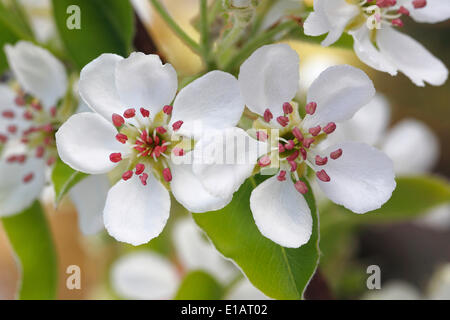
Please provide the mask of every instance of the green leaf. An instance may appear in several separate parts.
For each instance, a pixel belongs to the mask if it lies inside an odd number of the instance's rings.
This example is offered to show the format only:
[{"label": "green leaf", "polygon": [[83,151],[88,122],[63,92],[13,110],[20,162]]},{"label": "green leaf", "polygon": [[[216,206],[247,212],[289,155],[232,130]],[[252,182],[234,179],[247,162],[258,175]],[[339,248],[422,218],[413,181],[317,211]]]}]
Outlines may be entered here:
[{"label": "green leaf", "polygon": [[224,291],[220,284],[210,275],[203,271],[192,271],[186,276],[180,286],[174,300],[219,300],[223,298]]},{"label": "green leaf", "polygon": [[2,219],[4,228],[20,264],[21,276],[21,285],[18,295],[21,300],[38,299],[55,299],[57,290],[57,281],[58,277],[56,252],[54,247],[50,230],[44,213],[39,202],[37,200],[32,206],[21,213],[10,217],[6,217]]},{"label": "green leaf", "polygon": [[52,180],[54,188],[55,194],[55,203],[58,204],[67,193],[70,189],[83,179],[88,176],[87,174],[80,172],[74,170],[59,159],[58,159],[54,167],[52,174]]},{"label": "green leaf", "polygon": [[[123,56],[127,56],[131,49],[132,41],[134,33],[134,15],[132,6],[128,0],[53,0],[53,11],[56,23],[59,33],[68,52],[78,68],[80,69],[103,53],[114,53]],[[71,15],[66,12],[69,5],[75,5],[79,6],[81,14],[81,29],[69,29],[67,26],[67,20]]]},{"label": "green leaf", "polygon": [[223,255],[234,260],[241,268],[253,284],[268,296],[278,299],[301,299],[306,286],[316,269],[319,257],[318,238],[318,225],[317,212],[314,198],[311,191],[305,197],[311,209],[313,220],[313,228],[311,237],[308,243],[296,249],[285,248],[264,237],[257,228],[250,210],[250,194],[254,187],[251,180],[247,180],[234,196],[232,202],[225,208],[218,211],[199,214],[193,214],[195,221],[205,231],[216,247]]}]

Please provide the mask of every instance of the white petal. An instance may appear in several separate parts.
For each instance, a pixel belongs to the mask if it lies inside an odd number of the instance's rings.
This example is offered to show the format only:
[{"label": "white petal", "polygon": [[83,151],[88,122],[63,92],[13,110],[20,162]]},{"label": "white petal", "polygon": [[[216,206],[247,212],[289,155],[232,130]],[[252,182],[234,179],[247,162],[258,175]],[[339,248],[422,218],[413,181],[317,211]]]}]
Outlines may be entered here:
[{"label": "white petal", "polygon": [[241,117],[244,109],[244,103],[240,95],[238,81],[230,74],[220,71],[212,71],[191,83],[180,91],[175,100],[170,126],[176,121],[182,120],[184,122],[178,133],[190,136],[199,137],[203,131],[218,130],[235,126]]},{"label": "white petal", "polygon": [[[39,196],[44,187],[45,181],[45,162],[39,159],[33,158],[28,158],[25,163],[21,164],[15,163],[8,163],[4,160],[0,161],[0,217],[8,216],[19,213],[31,205]],[[27,183],[23,182],[24,177],[31,173],[35,176]]]},{"label": "white petal", "polygon": [[331,180],[327,182],[318,181],[321,188],[330,200],[345,207],[350,210],[356,213],[365,213],[380,208],[391,196],[396,185],[392,161],[382,152],[366,144],[354,142],[346,142],[329,147],[323,151],[322,155],[328,155],[332,152],[340,148],[343,150],[342,156],[335,160],[330,159],[326,165],[316,169],[325,169]]},{"label": "white petal", "polygon": [[310,209],[305,199],[295,188],[291,179],[289,178],[282,182],[278,181],[276,174],[257,186],[253,191],[250,198],[250,205],[256,225],[261,233],[268,238],[282,246],[287,247],[297,248],[308,242],[312,232],[312,219]]},{"label": "white petal", "polygon": [[368,29],[365,23],[363,26],[356,30],[349,32],[354,38],[354,51],[360,60],[371,67],[375,69],[380,71],[387,72],[393,76],[397,75],[397,70],[396,66],[375,47],[371,39],[371,33],[372,31]]},{"label": "white petal", "polygon": [[[21,136],[21,133],[30,126],[29,121],[26,121],[23,117],[24,110],[16,105],[15,101],[16,95],[14,91],[8,86],[0,83],[0,134],[8,136]],[[1,115],[5,111],[12,111],[14,114],[14,118],[6,118]],[[12,126],[17,126],[17,131],[14,135],[7,131],[8,126]]]},{"label": "white petal", "polygon": [[394,126],[385,137],[381,146],[382,150],[393,160],[396,173],[401,174],[423,173],[432,169],[437,162],[439,155],[439,144],[438,139],[434,133],[422,122],[412,119],[405,119]]},{"label": "white petal", "polygon": [[213,245],[203,234],[200,228],[195,223],[192,218],[186,218],[176,222],[172,233],[174,245],[178,256],[182,265],[189,271],[201,269],[206,271],[222,282],[225,283],[232,280],[236,274],[236,270],[229,261],[228,261],[217,251]]},{"label": "white petal", "polygon": [[178,85],[176,70],[169,64],[163,64],[158,56],[153,54],[147,55],[140,52],[134,52],[129,57],[118,62],[115,76],[116,86],[122,102],[128,107],[136,108],[143,107],[149,110],[153,116],[160,111],[164,106],[170,104],[176,93]]},{"label": "white petal", "polygon": [[156,253],[140,250],[142,251],[133,252],[119,258],[113,265],[111,271],[111,284],[116,293],[121,297],[127,299],[152,300],[169,299],[173,298],[180,282],[178,277],[176,268],[166,259],[162,256]]},{"label": "white petal", "polygon": [[381,142],[390,121],[390,107],[385,97],[380,94],[376,94],[372,100],[358,111],[351,119],[338,125],[335,131],[325,139],[321,145],[322,148],[330,146],[343,141],[353,141],[366,143],[370,145],[375,145]]},{"label": "white petal", "polygon": [[313,36],[319,35],[328,32],[328,35],[322,43],[323,46],[329,46],[338,40],[351,20],[360,13],[358,6],[352,4],[345,0],[314,0],[314,15],[310,15],[305,22],[305,34]]},{"label": "white petal", "polygon": [[375,90],[372,82],[362,70],[348,65],[332,66],[325,70],[311,85],[308,91],[307,98],[307,102],[317,102],[317,108],[315,114],[306,116],[303,124],[305,128],[309,128],[319,125],[325,125],[331,122],[341,122],[350,119],[360,108],[369,103],[375,94]]},{"label": "white petal", "polygon": [[418,86],[424,86],[424,81],[437,86],[444,84],[448,76],[448,71],[445,65],[418,42],[409,36],[399,32],[390,27],[381,28],[377,33],[377,43],[382,55],[388,58],[402,72]]},{"label": "white petal", "polygon": [[103,54],[89,63],[81,70],[79,84],[79,93],[82,98],[92,110],[98,113],[110,122],[113,113],[121,114],[126,108],[121,101],[115,85],[115,73],[117,63],[124,58],[114,54]]},{"label": "white petal", "polygon": [[192,155],[188,154],[177,159],[177,164],[170,162],[169,163],[172,174],[171,189],[172,193],[178,202],[184,206],[188,210],[195,213],[199,213],[219,210],[223,208],[232,200],[232,196],[226,197],[218,197],[214,196],[205,190],[198,178],[197,178],[192,171],[192,162],[181,163],[186,159]]},{"label": "white petal", "polygon": [[56,143],[61,160],[76,170],[91,174],[98,174],[107,173],[117,165],[111,162],[109,157],[111,153],[120,152],[124,152],[124,145],[120,144],[115,138],[117,131],[112,124],[96,113],[87,112],[73,115],[60,127],[56,134]]},{"label": "white petal", "polygon": [[78,219],[80,230],[86,235],[94,234],[100,231],[104,228],[103,217],[103,211],[108,192],[110,188],[110,183],[107,175],[92,175],[85,178],[73,187],[69,192],[71,198],[78,212]]},{"label": "white petal", "polygon": [[138,177],[133,177],[127,181],[121,180],[109,190],[104,210],[104,220],[105,226],[109,234],[119,241],[129,243],[135,246],[146,243],[160,234],[165,226],[170,212],[170,195],[166,188],[150,173],[145,187]]},{"label": "white petal", "polygon": [[297,53],[288,44],[274,44],[264,46],[256,50],[241,66],[239,76],[239,83],[242,96],[247,107],[257,114],[262,115],[267,108],[271,110],[275,118],[283,113],[282,106],[284,102],[289,102],[294,98],[299,86],[299,58]]},{"label": "white petal", "polygon": [[226,298],[228,300],[270,300],[270,298],[265,295],[260,290],[253,286],[253,284],[247,279],[243,279],[236,284],[232,286]]},{"label": "white petal", "polygon": [[259,155],[267,153],[267,148],[266,143],[262,143],[252,138],[243,130],[239,128],[230,128],[213,136],[202,139],[195,145],[194,156],[193,171],[202,184],[205,189],[214,196],[221,197],[231,197],[239,189],[241,185],[252,173],[257,161]]},{"label": "white petal", "polygon": [[450,1],[446,0],[427,0],[427,5],[422,8],[415,9],[412,4],[412,1],[406,1],[409,2],[404,5],[410,11],[410,15],[415,21],[425,23],[436,23],[444,21],[450,18]]},{"label": "white petal", "polygon": [[262,22],[259,30],[262,31],[266,30],[273,26],[278,22],[289,16],[302,13],[304,9],[304,5],[303,2],[294,0],[281,0],[275,2],[270,8],[264,18]]},{"label": "white petal", "polygon": [[44,107],[49,108],[54,106],[57,101],[65,95],[67,88],[67,75],[63,64],[58,60],[48,51],[29,42],[23,41],[19,41],[15,46],[5,45],[5,52],[7,56],[8,62],[13,72],[19,83],[24,89],[28,93],[39,99]]}]

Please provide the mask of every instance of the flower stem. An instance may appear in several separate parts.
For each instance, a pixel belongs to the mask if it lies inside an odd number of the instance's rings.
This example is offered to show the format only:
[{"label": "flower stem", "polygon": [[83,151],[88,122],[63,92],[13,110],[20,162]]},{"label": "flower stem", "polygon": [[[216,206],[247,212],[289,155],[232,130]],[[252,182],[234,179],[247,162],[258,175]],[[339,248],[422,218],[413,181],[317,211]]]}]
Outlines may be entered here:
[{"label": "flower stem", "polygon": [[211,59],[210,54],[211,49],[210,40],[209,24],[208,17],[208,7],[207,0],[200,0],[200,20],[201,42],[201,49],[202,53],[201,54],[203,58],[205,64],[208,70],[214,69],[214,61]]},{"label": "flower stem", "polygon": [[160,15],[161,17],[168,25],[177,36],[196,53],[202,55],[202,50],[199,44],[186,34],[180,26],[174,20],[163,6],[158,0],[150,0],[150,1],[154,8]]}]

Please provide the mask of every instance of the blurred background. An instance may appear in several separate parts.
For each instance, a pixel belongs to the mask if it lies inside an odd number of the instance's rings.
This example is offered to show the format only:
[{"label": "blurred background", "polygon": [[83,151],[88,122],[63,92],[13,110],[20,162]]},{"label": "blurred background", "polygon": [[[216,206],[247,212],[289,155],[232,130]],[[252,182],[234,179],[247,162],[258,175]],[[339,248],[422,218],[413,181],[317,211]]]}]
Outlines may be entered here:
[{"label": "blurred background", "polygon": [[[366,225],[351,231],[339,233],[339,237],[330,237],[322,233],[322,257],[320,266],[323,279],[332,298],[342,299],[379,298],[430,298],[441,289],[438,284],[447,283],[447,295],[450,285],[448,265],[450,261],[450,206],[443,206],[421,217],[409,222]],[[450,179],[450,150],[449,146],[450,126],[450,81],[440,87],[427,86],[421,89],[401,74],[396,77],[370,69],[358,60],[351,49],[323,48],[317,45],[299,42],[289,42],[301,57],[301,90],[305,89],[318,73],[330,65],[347,63],[365,70],[374,82],[377,91],[386,97],[391,108],[390,128],[406,118],[413,118],[421,121],[435,134],[439,142],[439,155],[430,172],[435,175]],[[76,210],[67,199],[56,211],[49,202],[46,208],[59,259],[59,299],[93,299],[124,298],[111,285],[111,266],[121,254],[139,249],[115,241],[105,234],[87,237],[79,233]],[[151,9],[149,1],[133,1],[138,16],[137,29],[140,43],[151,40],[146,47],[146,51],[159,54],[168,62],[172,63],[181,76],[195,75],[201,69],[201,62],[171,31]],[[438,24],[419,24],[407,19],[403,31],[411,35],[450,67],[450,21]],[[0,223],[0,299],[13,299],[18,282],[19,275],[14,256]],[[51,39],[56,31],[51,18],[51,9],[47,0],[22,0],[41,39]],[[197,0],[166,0],[165,4],[175,19],[194,39],[199,37],[191,23],[197,15]],[[382,291],[370,292],[366,286],[366,268],[370,265],[379,265],[382,273]],[[82,290],[67,290],[66,285],[66,267],[73,264],[81,267]],[[144,247],[164,253],[170,252],[162,237]],[[176,208],[169,221],[185,214],[182,209]],[[423,148],[419,140],[416,147],[419,154]]]}]

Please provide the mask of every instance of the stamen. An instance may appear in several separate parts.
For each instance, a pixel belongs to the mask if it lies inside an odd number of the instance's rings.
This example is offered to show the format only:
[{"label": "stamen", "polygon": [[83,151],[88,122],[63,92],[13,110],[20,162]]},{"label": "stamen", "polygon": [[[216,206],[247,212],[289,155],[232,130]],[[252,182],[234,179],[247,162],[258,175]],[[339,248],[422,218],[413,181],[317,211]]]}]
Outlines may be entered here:
[{"label": "stamen", "polygon": [[328,175],[325,171],[326,170],[321,170],[317,172],[316,171],[316,175],[318,179],[324,182],[328,182],[330,181],[330,177]]},{"label": "stamen", "polygon": [[141,115],[145,118],[145,117],[149,117],[150,115],[150,111],[144,108],[140,108]]},{"label": "stamen", "polygon": [[170,182],[172,180],[172,176],[170,168],[166,168],[162,171],[164,179],[166,182]]},{"label": "stamen", "polygon": [[175,147],[172,152],[173,152],[174,155],[179,156],[183,156],[184,154],[184,150],[182,148],[176,147]]},{"label": "stamen", "polygon": [[43,146],[39,146],[36,148],[36,152],[35,155],[37,158],[41,158],[43,157],[45,152],[45,148]]},{"label": "stamen", "polygon": [[306,112],[307,114],[312,115],[315,113],[317,107],[317,103],[313,102],[309,102],[306,106],[306,108],[305,106]]},{"label": "stamen", "polygon": [[291,104],[287,102],[283,104],[283,111],[285,115],[288,114],[292,113],[293,112],[293,108]]},{"label": "stamen", "polygon": [[165,105],[163,108],[163,112],[168,115],[170,115],[172,113],[173,107],[169,105]]},{"label": "stamen", "polygon": [[264,113],[264,120],[265,122],[269,122],[273,119],[273,115],[270,110],[270,109],[267,108]]},{"label": "stamen", "polygon": [[122,160],[122,156],[121,153],[111,153],[110,156],[110,161],[114,163],[117,163],[121,161]]},{"label": "stamen", "polygon": [[12,134],[15,134],[17,131],[17,126],[13,125],[9,125],[7,128],[7,131]]},{"label": "stamen", "polygon": [[4,118],[13,119],[15,116],[14,112],[10,110],[5,110],[7,111],[3,111],[2,114],[2,115]]},{"label": "stamen", "polygon": [[125,144],[127,142],[128,138],[125,134],[119,133],[116,136],[116,140],[123,144]]},{"label": "stamen", "polygon": [[157,127],[156,130],[157,133],[162,134],[166,133],[167,131],[164,127],[160,126],[161,127]]},{"label": "stamen", "polygon": [[18,106],[24,106],[26,103],[26,101],[24,97],[22,96],[17,96],[15,99],[15,104]]},{"label": "stamen", "polygon": [[297,168],[298,164],[294,161],[288,161],[289,165],[290,163],[291,168],[291,172],[293,172],[297,170]]},{"label": "stamen", "polygon": [[280,143],[278,143],[278,149],[279,153],[283,153],[285,151],[285,147]]},{"label": "stamen", "polygon": [[25,156],[27,155],[23,155],[22,153],[22,155],[18,155],[16,158],[16,160],[17,162],[22,164],[23,163],[25,162],[27,157]]},{"label": "stamen", "polygon": [[313,142],[314,144],[315,139],[311,138],[306,138],[305,140],[304,138],[303,145],[305,148],[309,148],[310,147]]},{"label": "stamen", "polygon": [[47,125],[43,125],[41,128],[41,130],[45,131],[43,132],[52,133],[53,131],[53,126],[50,124],[45,124]]},{"label": "stamen", "polygon": [[286,172],[285,170],[281,170],[279,173],[278,178],[277,176],[278,181],[285,181],[286,179]]},{"label": "stamen", "polygon": [[265,142],[267,140],[268,136],[268,134],[266,132],[262,131],[258,131],[257,130],[256,135],[257,140]]},{"label": "stamen", "polygon": [[393,19],[391,22],[392,25],[399,27],[403,27],[404,24],[402,20],[398,18],[397,19]]},{"label": "stamen", "polygon": [[57,108],[55,106],[50,108],[50,113],[51,117],[54,117],[52,118],[56,117],[57,112]]},{"label": "stamen", "polygon": [[124,121],[123,117],[118,114],[114,113],[112,116],[112,121],[114,125],[114,126],[119,128],[120,127],[124,124],[125,120]]},{"label": "stamen", "polygon": [[43,110],[42,109],[42,105],[38,102],[33,101],[31,104],[31,106],[34,110],[39,111]]},{"label": "stamen", "polygon": [[276,119],[279,124],[284,127],[288,125],[289,121],[289,118],[285,116],[278,116],[280,117],[276,117],[278,118]]},{"label": "stamen", "polygon": [[339,149],[338,149],[330,153],[330,158],[334,160],[338,159],[342,154],[343,152],[341,148]]},{"label": "stamen", "polygon": [[183,121],[179,120],[180,121],[175,121],[177,122],[173,123],[172,127],[174,131],[176,131],[180,129],[183,123]]},{"label": "stamen", "polygon": [[135,116],[136,112],[137,111],[133,108],[132,108],[125,110],[123,114],[124,117],[127,118],[133,118]]},{"label": "stamen", "polygon": [[28,110],[24,112],[23,117],[23,118],[27,120],[31,120],[33,119],[33,115],[31,111]]},{"label": "stamen", "polygon": [[271,160],[269,156],[267,155],[265,155],[259,159],[258,162],[259,166],[261,167],[265,167],[271,164]]},{"label": "stamen", "polygon": [[135,174],[138,175],[139,175],[144,172],[145,168],[145,165],[141,163],[138,163],[135,168]]},{"label": "stamen", "polygon": [[140,178],[142,184],[145,186],[147,185],[148,174],[147,173],[143,173],[139,178]]},{"label": "stamen", "polygon": [[56,158],[54,157],[49,157],[47,161],[47,165],[50,166],[51,166],[56,162]]},{"label": "stamen", "polygon": [[129,171],[124,172],[122,176],[122,179],[125,181],[129,180],[132,177],[133,173],[130,169]]},{"label": "stamen", "polygon": [[335,131],[336,127],[336,124],[333,122],[331,122],[327,124],[323,129],[323,130],[326,134],[330,134]]},{"label": "stamen", "polygon": [[288,141],[285,145],[284,147],[288,150],[292,150],[294,148],[295,144],[293,140],[288,140]]},{"label": "stamen", "polygon": [[23,181],[24,183],[28,183],[33,179],[34,175],[33,173],[31,173],[27,174],[25,177],[24,175]]},{"label": "stamen", "polygon": [[320,125],[317,126],[309,129],[308,131],[312,136],[316,136],[320,133],[321,129]]},{"label": "stamen", "polygon": [[295,138],[297,138],[298,141],[303,141],[304,137],[299,128],[298,127],[294,127],[294,130],[293,128],[292,132]]},{"label": "stamen", "polygon": [[0,143],[4,144],[5,143],[7,142],[8,138],[6,135],[0,134]]},{"label": "stamen", "polygon": [[306,194],[308,192],[308,188],[306,184],[302,181],[300,180],[298,181],[294,184],[295,188],[298,192],[302,194]]},{"label": "stamen", "polygon": [[288,162],[290,161],[294,161],[300,154],[299,150],[295,150],[293,153],[286,158]]},{"label": "stamen", "polygon": [[307,151],[302,147],[303,148],[299,148],[301,149],[299,150],[303,160],[306,160],[307,158]]},{"label": "stamen", "polygon": [[414,0],[412,3],[415,9],[422,8],[426,6],[427,5],[427,1],[425,0]]},{"label": "stamen", "polygon": [[409,10],[403,6],[402,6],[398,9],[398,13],[404,15],[409,16],[410,14]]},{"label": "stamen", "polygon": [[326,164],[328,160],[328,158],[327,157],[323,157],[323,158],[318,155],[316,155],[315,160],[316,165],[317,165],[321,166]]},{"label": "stamen", "polygon": [[5,160],[9,163],[13,163],[17,161],[17,157],[16,155],[12,155],[10,156]]}]

